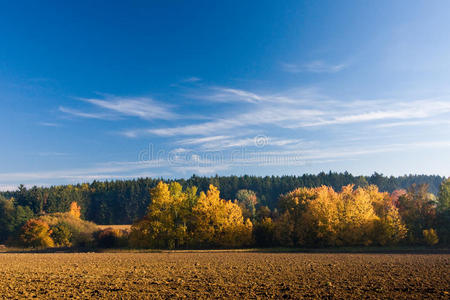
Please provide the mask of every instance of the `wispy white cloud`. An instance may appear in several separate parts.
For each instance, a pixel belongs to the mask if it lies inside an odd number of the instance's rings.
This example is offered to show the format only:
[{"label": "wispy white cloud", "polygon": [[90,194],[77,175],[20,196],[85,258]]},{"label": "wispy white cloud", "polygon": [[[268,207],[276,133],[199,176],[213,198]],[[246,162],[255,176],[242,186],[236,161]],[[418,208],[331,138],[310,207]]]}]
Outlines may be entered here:
[{"label": "wispy white cloud", "polygon": [[191,150],[184,148],[183,148],[179,147],[181,148],[176,148],[170,151],[173,153],[176,154],[182,153],[186,153],[191,152]]},{"label": "wispy white cloud", "polygon": [[202,79],[198,77],[193,76],[191,77],[186,78],[182,80],[181,81],[181,82],[188,83],[198,82],[202,80]]},{"label": "wispy white cloud", "polygon": [[353,145],[342,147],[319,147],[313,146],[302,149],[267,151],[254,151],[244,152],[242,156],[237,155],[230,161],[226,161],[227,165],[238,166],[257,166],[261,167],[268,166],[301,166],[307,164],[314,164],[335,161],[347,161],[356,159],[375,154],[397,152],[403,152],[407,150],[426,149],[445,149],[450,148],[450,142],[446,141],[427,141],[425,142],[392,143],[376,146]]},{"label": "wispy white cloud", "polygon": [[340,71],[349,66],[345,63],[335,64],[330,64],[325,62],[321,60],[316,60],[307,63],[301,64],[286,63],[282,63],[282,67],[284,71],[291,73],[311,72],[314,73],[335,73]]},{"label": "wispy white cloud", "polygon": [[[203,100],[214,102],[224,102],[249,103],[256,104],[273,103],[292,104],[304,102],[313,95],[313,91],[310,89],[302,89],[296,90],[290,93],[279,94],[275,93],[271,94],[267,93],[257,93],[237,88],[221,87],[214,86],[212,87],[203,88],[198,91],[187,94],[188,97]],[[316,92],[313,96],[317,96]]]},{"label": "wispy white cloud", "polygon": [[298,127],[321,126],[343,124],[357,123],[384,120],[400,120],[423,119],[445,114],[450,112],[450,102],[436,101],[431,99],[429,100],[413,101],[409,102],[391,103],[390,108],[386,109],[382,109],[381,106],[375,111],[371,111],[359,113],[350,112],[346,114],[342,114],[342,110],[337,110],[341,114],[338,116],[333,116],[333,114],[328,114],[328,119],[321,119],[311,122],[306,122],[300,123],[296,126]]},{"label": "wispy white cloud", "polygon": [[147,129],[127,130],[122,132],[122,134],[128,137],[137,137],[143,135],[173,136],[184,135],[202,135],[213,134],[214,132],[218,132],[236,127],[238,127],[241,123],[240,121],[236,120],[223,119],[223,120],[212,121],[203,123],[174,127],[165,128]]},{"label": "wispy white cloud", "polygon": [[269,124],[288,128],[288,125],[298,120],[316,120],[317,116],[324,115],[322,111],[315,109],[292,108],[276,106],[267,106],[259,109],[229,117],[206,122],[175,127],[131,130],[127,130],[122,132],[125,136],[132,137],[136,137],[142,135],[177,136],[184,135],[208,135],[222,132],[236,128]]},{"label": "wispy white cloud", "polygon": [[450,125],[450,120],[446,119],[438,119],[434,120],[426,120],[412,121],[394,122],[390,122],[376,125],[375,127],[380,128],[390,128],[397,127],[418,126],[424,126],[445,125]]},{"label": "wispy white cloud", "polygon": [[223,136],[211,136],[199,138],[193,138],[185,139],[178,141],[179,144],[186,145],[193,145],[206,143],[218,141],[231,138],[229,136],[225,136],[221,135]]},{"label": "wispy white cloud", "polygon": [[290,145],[297,145],[304,141],[300,139],[289,139],[275,138],[262,135],[256,135],[256,136],[240,138],[235,136],[211,136],[199,138],[194,138],[182,139],[176,142],[177,144],[184,145],[194,145],[198,147],[203,150],[215,150],[215,151],[228,149],[232,148],[243,147],[255,147],[259,148],[266,147],[282,147]]},{"label": "wispy white cloud", "polygon": [[82,98],[82,100],[89,103],[108,110],[123,116],[133,116],[138,117],[144,119],[173,119],[177,117],[173,112],[171,112],[167,106],[157,102],[150,98],[134,98],[114,97],[109,96],[106,100],[96,99],[90,99]]},{"label": "wispy white cloud", "polygon": [[78,117],[92,119],[112,119],[113,117],[112,115],[103,113],[93,113],[85,112],[69,108],[62,106],[59,107],[59,111],[60,111],[67,114]]},{"label": "wispy white cloud", "polygon": [[144,97],[133,98],[131,97],[121,97],[106,95],[105,99],[89,98],[78,98],[81,100],[97,107],[101,111],[88,112],[62,106],[58,107],[60,111],[77,117],[96,119],[117,119],[126,116],[136,117],[147,120],[156,119],[170,120],[175,119],[178,117],[167,105],[157,102],[150,98]]},{"label": "wispy white cloud", "polygon": [[231,88],[217,87],[213,87],[213,93],[203,96],[210,100],[226,102],[232,101],[245,102],[255,103],[263,101],[267,101],[268,99],[260,96],[254,93],[238,89]]},{"label": "wispy white cloud", "polygon": [[48,127],[60,127],[61,125],[57,123],[49,122],[39,122],[38,125]]},{"label": "wispy white cloud", "polygon": [[194,174],[207,176],[205,175],[212,175],[216,174],[221,171],[224,171],[230,169],[231,165],[223,164],[219,165],[213,166],[189,166],[173,167],[172,169],[179,174],[190,175]]}]

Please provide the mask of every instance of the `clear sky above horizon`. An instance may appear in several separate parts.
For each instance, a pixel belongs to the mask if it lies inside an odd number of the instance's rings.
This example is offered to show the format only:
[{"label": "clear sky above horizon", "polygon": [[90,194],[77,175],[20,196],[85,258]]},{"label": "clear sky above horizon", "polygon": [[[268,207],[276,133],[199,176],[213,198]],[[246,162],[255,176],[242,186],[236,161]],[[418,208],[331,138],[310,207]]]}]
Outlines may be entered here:
[{"label": "clear sky above horizon", "polygon": [[143,177],[189,177],[193,175],[295,175],[333,171],[367,175],[377,172],[387,175],[400,175],[412,173],[450,175],[450,22],[448,1],[90,1],[0,1],[0,122],[2,137],[0,152],[0,190],[13,189],[19,184],[34,185],[65,184],[107,179]]}]

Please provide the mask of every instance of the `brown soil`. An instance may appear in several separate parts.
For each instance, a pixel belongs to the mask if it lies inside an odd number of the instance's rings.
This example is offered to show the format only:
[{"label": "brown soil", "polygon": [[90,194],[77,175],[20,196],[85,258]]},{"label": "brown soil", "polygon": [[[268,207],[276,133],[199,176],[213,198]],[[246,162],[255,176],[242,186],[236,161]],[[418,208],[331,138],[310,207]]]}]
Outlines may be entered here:
[{"label": "brown soil", "polygon": [[328,254],[286,253],[216,252],[165,252],[163,253],[102,253],[0,254],[0,297],[21,299],[36,297],[40,299],[65,298],[73,297],[85,299],[92,298],[122,299],[157,298],[169,299],[176,298],[231,298],[235,299],[290,298],[376,299],[383,298],[405,298],[412,299],[433,298],[450,299],[450,254]]}]

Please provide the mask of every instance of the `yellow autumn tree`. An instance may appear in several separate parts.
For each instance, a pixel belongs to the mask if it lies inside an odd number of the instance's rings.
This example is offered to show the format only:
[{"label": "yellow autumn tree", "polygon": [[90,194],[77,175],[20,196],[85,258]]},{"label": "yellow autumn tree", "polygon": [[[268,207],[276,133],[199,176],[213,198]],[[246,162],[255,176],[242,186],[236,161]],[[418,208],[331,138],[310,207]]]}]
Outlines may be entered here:
[{"label": "yellow autumn tree", "polygon": [[77,218],[80,218],[81,214],[81,209],[77,202],[76,203],[75,201],[71,203],[69,211],[69,214]]},{"label": "yellow autumn tree", "polygon": [[280,212],[284,213],[285,211],[289,211],[291,214],[298,215],[304,212],[309,202],[317,197],[316,189],[306,188],[302,188],[298,188],[286,194],[280,195],[278,205]]},{"label": "yellow autumn tree", "polygon": [[323,245],[336,245],[339,231],[339,208],[338,208],[340,199],[339,195],[334,191],[332,187],[323,186],[312,190],[315,194],[314,199],[308,202],[306,210],[303,216],[304,220],[302,224],[306,232],[312,232],[312,237],[310,237],[314,242],[314,244]]},{"label": "yellow autumn tree", "polygon": [[178,182],[174,182],[169,185],[161,181],[150,192],[152,201],[148,208],[145,217],[137,222],[132,227],[132,231],[130,239],[133,246],[156,248],[177,248],[186,245],[188,237],[187,230],[188,226],[189,208],[192,204],[189,202],[195,202],[196,190],[189,189],[186,193]]},{"label": "yellow autumn tree", "polygon": [[406,238],[407,234],[407,228],[401,219],[398,209],[394,206],[390,206],[379,218],[374,224],[373,235],[373,241],[377,244],[382,246],[389,245],[394,245],[398,243],[402,240]]},{"label": "yellow autumn tree", "polygon": [[378,187],[374,185],[371,185],[365,189],[369,194],[376,214],[378,218],[374,223],[372,234],[372,239],[373,243],[383,246],[396,244],[405,238],[407,233],[407,229],[405,225],[402,221],[398,209],[395,204],[397,200],[387,193],[379,191]]},{"label": "yellow autumn tree", "polygon": [[339,221],[338,239],[336,241],[338,245],[368,245],[372,243],[371,234],[374,222],[379,219],[378,218],[373,207],[371,194],[368,189],[359,187],[355,191],[353,185],[348,185],[343,187],[341,193],[339,194],[340,198],[338,207]]},{"label": "yellow autumn tree", "polygon": [[214,186],[210,184],[209,189],[206,193],[201,192],[196,205],[193,209],[194,228],[192,235],[195,246],[204,247],[218,246],[221,247],[239,247],[251,243],[252,224],[249,219],[244,223],[241,209],[238,204],[221,199],[219,190]]},{"label": "yellow autumn tree", "polygon": [[388,194],[379,192],[377,186],[360,187],[355,189],[354,185],[346,185],[338,193],[331,187],[324,186],[317,188],[305,188],[297,189],[280,197],[280,210],[282,214],[276,222],[275,231],[275,237],[279,244],[286,246],[320,245],[337,246],[349,245],[392,244],[404,238],[407,229],[403,224],[396,208],[393,204]]}]

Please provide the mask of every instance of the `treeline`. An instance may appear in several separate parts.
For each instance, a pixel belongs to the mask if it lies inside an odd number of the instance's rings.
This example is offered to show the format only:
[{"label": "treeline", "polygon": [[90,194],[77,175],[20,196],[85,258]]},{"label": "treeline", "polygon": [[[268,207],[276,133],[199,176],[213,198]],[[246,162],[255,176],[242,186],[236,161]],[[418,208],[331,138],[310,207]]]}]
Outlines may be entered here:
[{"label": "treeline", "polygon": [[413,185],[407,190],[396,190],[392,193],[380,192],[377,186],[356,187],[352,185],[343,186],[338,192],[328,186],[313,188],[298,188],[279,197],[278,207],[273,210],[261,204],[255,192],[248,190],[239,190],[235,201],[221,199],[218,189],[211,185],[206,193],[202,192],[198,195],[196,187],[184,189],[177,183],[166,184],[161,182],[151,190],[152,202],[143,218],[134,223],[129,238],[130,247],[157,248],[187,248],[246,247],[250,246],[265,247],[283,246],[290,247],[384,246],[401,244],[414,245],[423,245],[448,244],[450,240],[450,180],[445,180],[440,187],[438,197],[428,192],[428,184]]},{"label": "treeline", "polygon": [[[5,198],[14,198],[17,206],[30,208],[34,214],[60,212],[67,211],[72,202],[76,202],[82,207],[81,216],[85,219],[100,224],[131,224],[136,220],[142,218],[148,206],[152,201],[149,190],[157,185],[159,179],[144,178],[133,180],[122,180],[101,182],[97,181],[87,184],[27,188],[20,186],[17,191],[2,193]],[[300,187],[314,188],[324,185],[329,186],[336,190],[340,190],[342,186],[353,184],[358,187],[366,187],[370,185],[377,185],[381,191],[390,193],[398,189],[406,189],[413,184],[428,184],[430,193],[437,194],[441,183],[444,178],[439,176],[413,175],[394,177],[388,177],[375,173],[371,176],[354,176],[348,173],[334,173],[330,172],[315,175],[258,177],[254,176],[226,176],[204,177],[193,176],[189,179],[171,180],[165,180],[166,183],[177,182],[184,188],[196,186],[199,191],[207,191],[210,185],[216,186],[224,199],[235,199],[239,190],[250,190],[255,192],[261,205],[266,206],[273,210],[278,207],[278,200],[279,196]]]},{"label": "treeline", "polygon": [[448,245],[450,241],[450,178],[441,183],[437,196],[429,192],[427,184],[413,184],[407,190],[399,189],[389,193],[380,191],[376,185],[363,186],[346,185],[337,190],[330,186],[301,187],[280,195],[276,208],[272,209],[265,205],[254,191],[246,189],[237,190],[234,200],[224,200],[216,186],[210,185],[206,191],[199,192],[196,186],[183,187],[179,182],[165,183],[161,181],[148,191],[152,200],[141,217],[135,221],[129,230],[109,228],[101,230],[96,224],[81,219],[81,207],[73,201],[66,212],[48,213],[44,212],[34,213],[29,207],[16,204],[14,198],[7,199],[0,195],[0,241],[28,247],[117,247],[171,249],[261,247],[333,247],[348,246],[427,245],[432,246],[437,244]]}]

